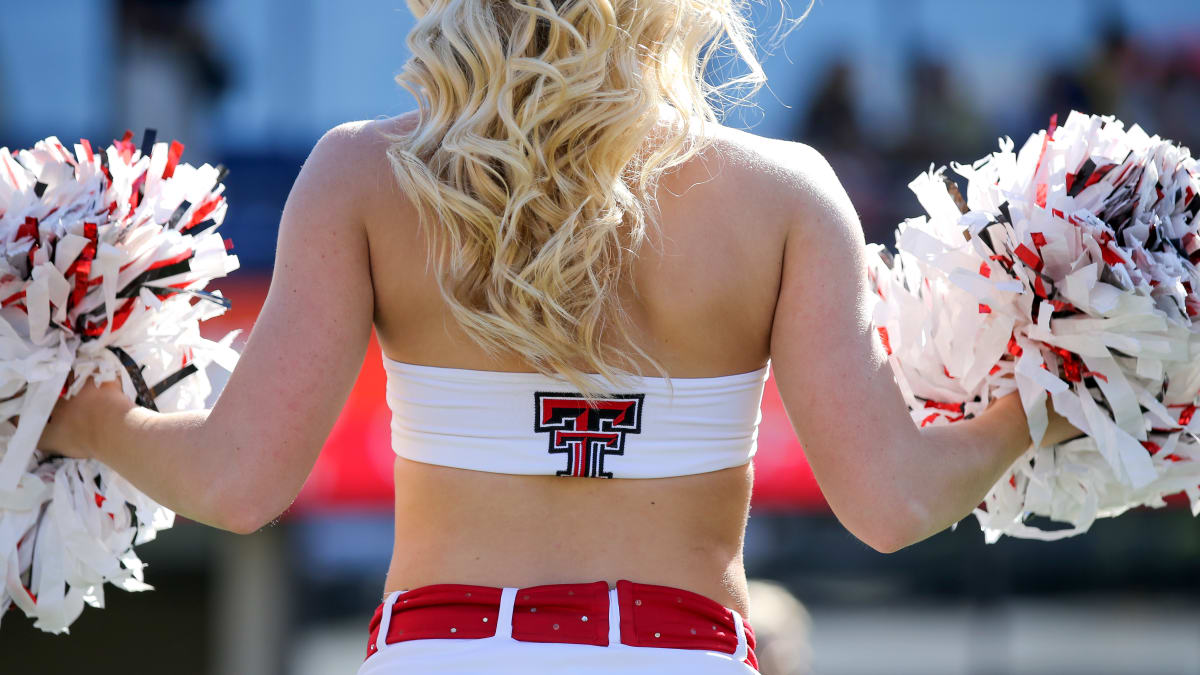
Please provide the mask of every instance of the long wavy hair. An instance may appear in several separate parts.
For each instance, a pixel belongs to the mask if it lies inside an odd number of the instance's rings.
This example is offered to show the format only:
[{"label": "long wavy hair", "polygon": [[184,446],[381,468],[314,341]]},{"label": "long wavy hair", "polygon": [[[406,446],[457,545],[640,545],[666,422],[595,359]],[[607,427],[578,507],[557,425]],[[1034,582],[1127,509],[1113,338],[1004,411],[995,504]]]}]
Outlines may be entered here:
[{"label": "long wavy hair", "polygon": [[[616,293],[650,228],[656,227],[654,195],[659,176],[701,151],[707,144],[703,126],[718,119],[712,101],[739,84],[754,90],[766,80],[755,54],[742,0],[408,0],[417,22],[406,40],[412,55],[396,78],[419,102],[419,121],[412,131],[390,137],[388,155],[399,185],[416,206],[429,244],[440,290],[458,324],[490,354],[518,354],[539,372],[560,375],[590,398],[601,394],[586,373],[598,373],[611,383],[621,383],[638,368],[634,354],[642,356],[664,378],[668,374],[631,337],[631,324]],[[746,73],[714,85],[703,77],[711,61],[724,53],[734,54],[749,66]],[[677,123],[660,125],[663,109],[672,108]]]}]

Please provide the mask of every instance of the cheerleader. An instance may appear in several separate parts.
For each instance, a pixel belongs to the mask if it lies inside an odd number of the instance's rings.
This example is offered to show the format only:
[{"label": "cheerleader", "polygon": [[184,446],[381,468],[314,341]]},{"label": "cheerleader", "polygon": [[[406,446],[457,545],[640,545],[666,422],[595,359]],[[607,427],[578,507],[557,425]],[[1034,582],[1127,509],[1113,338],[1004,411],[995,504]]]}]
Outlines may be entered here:
[{"label": "cheerleader", "polygon": [[[341,125],[324,135],[306,162],[284,208],[271,289],[242,357],[212,410],[163,414],[132,405],[116,385],[91,386],[57,405],[39,448],[107,463],[152,498],[193,520],[248,535],[278,516],[294,500],[352,387],[373,327],[384,351],[395,458],[395,542],[382,602],[370,622],[362,673],[757,672],[742,556],[763,387],[770,365],[793,425],[832,510],[849,531],[876,550],[889,553],[921,540],[964,518],[1032,442],[1018,397],[1004,397],[972,419],[939,428],[914,425],[870,321],[864,240],[852,205],[823,157],[805,146],[722,127],[708,101],[731,84],[762,84],[746,21],[731,3],[702,0],[565,0],[556,3],[411,0],[418,22],[407,40],[413,54],[398,79],[417,97],[419,109],[395,118]],[[716,86],[703,80],[709,58],[727,46],[748,63],[749,76]],[[1054,415],[1042,443],[1051,444],[1079,432]]]}]

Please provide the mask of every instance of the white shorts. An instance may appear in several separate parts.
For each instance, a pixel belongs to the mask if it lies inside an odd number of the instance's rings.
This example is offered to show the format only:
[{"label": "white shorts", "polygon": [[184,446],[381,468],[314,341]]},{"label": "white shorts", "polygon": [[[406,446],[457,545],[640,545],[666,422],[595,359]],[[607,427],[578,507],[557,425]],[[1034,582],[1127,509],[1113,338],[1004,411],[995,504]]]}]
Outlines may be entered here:
[{"label": "white shorts", "polygon": [[518,588],[507,588],[502,591],[496,634],[491,637],[472,639],[419,639],[385,644],[391,607],[402,593],[392,593],[385,602],[375,650],[358,669],[358,675],[393,675],[403,673],[469,674],[486,673],[568,673],[585,675],[607,673],[685,673],[689,675],[757,675],[758,671],[746,663],[748,646],[741,616],[733,612],[738,641],[734,654],[706,650],[632,646],[620,643],[620,620],[616,589],[609,590],[609,642],[608,646],[517,641],[512,636],[512,611]]}]

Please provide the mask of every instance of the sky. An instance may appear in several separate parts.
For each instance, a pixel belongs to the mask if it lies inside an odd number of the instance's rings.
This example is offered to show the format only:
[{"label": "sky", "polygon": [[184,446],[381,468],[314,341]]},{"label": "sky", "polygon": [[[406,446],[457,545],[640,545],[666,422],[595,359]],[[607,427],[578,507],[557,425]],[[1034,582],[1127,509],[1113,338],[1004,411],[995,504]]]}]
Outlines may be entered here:
[{"label": "sky", "polygon": [[[1196,0],[1003,0],[818,0],[809,18],[767,54],[782,11],[794,18],[803,11],[803,0],[787,8],[775,0],[750,4],[769,85],[755,97],[756,107],[733,114],[727,122],[767,136],[786,136],[830,61],[845,57],[859,70],[858,91],[865,122],[883,133],[903,127],[906,102],[902,84],[905,60],[918,51],[943,57],[954,65],[958,84],[1002,126],[1006,112],[1034,95],[1036,76],[1048,62],[1084,58],[1106,16],[1117,10],[1130,30],[1150,44],[1170,45],[1186,34],[1200,35],[1200,3]],[[392,81],[407,55],[405,37],[413,19],[403,3],[391,0],[207,0],[197,17],[234,71],[233,87],[215,112],[214,133],[223,147],[255,152],[306,150],[325,130],[344,121],[394,115],[412,108],[411,97]],[[59,0],[35,3],[6,0],[0,23],[6,37],[0,47],[0,146],[22,144],[49,135],[106,137],[126,125],[114,118],[112,41],[122,37],[110,14],[111,0]]]}]

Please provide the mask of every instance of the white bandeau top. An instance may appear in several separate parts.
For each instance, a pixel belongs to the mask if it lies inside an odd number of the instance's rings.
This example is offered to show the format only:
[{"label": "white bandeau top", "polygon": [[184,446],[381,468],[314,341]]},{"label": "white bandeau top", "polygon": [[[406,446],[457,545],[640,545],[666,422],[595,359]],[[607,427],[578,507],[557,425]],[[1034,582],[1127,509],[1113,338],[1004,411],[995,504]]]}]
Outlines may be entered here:
[{"label": "white bandeau top", "polygon": [[422,463],[508,474],[619,478],[658,478],[703,473],[745,464],[756,452],[761,399],[770,364],[753,372],[709,378],[671,378],[672,389],[664,378],[636,377],[630,386],[599,400],[592,409],[564,381],[537,373],[485,371],[413,365],[382,357],[387,376],[387,401],[391,411],[392,448],[399,456]]}]

